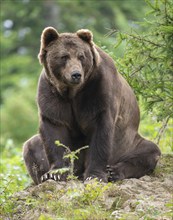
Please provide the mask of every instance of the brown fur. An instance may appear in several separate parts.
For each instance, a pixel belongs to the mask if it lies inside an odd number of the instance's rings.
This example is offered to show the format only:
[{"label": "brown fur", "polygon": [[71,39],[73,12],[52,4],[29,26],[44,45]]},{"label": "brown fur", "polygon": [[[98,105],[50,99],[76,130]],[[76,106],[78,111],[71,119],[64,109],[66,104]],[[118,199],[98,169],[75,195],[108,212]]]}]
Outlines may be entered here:
[{"label": "brown fur", "polygon": [[[57,179],[57,176],[52,175],[49,171],[68,166],[68,162],[62,158],[65,152],[64,148],[55,146],[55,141],[58,140],[73,150],[78,149],[85,145],[89,145],[89,149],[81,152],[75,166],[75,174],[80,178],[96,177],[105,181],[114,181],[120,179],[135,177],[138,178],[153,171],[160,155],[160,150],[155,144],[143,138],[138,134],[139,118],[139,110],[135,96],[132,90],[126,81],[117,71],[111,58],[93,43],[93,36],[91,32],[87,30],[80,30],[73,34],[69,33],[60,34],[53,28],[49,27],[44,30],[41,37],[41,47],[39,55],[39,59],[44,68],[40,77],[38,88],[38,103],[40,118],[40,134],[35,136],[25,143],[24,148],[24,159],[29,172],[35,183],[37,184],[50,178]],[[37,164],[38,169],[44,172],[38,172],[37,176],[31,171],[34,163]],[[57,175],[59,180],[63,180],[67,177]],[[107,172],[107,164],[109,166]]]}]

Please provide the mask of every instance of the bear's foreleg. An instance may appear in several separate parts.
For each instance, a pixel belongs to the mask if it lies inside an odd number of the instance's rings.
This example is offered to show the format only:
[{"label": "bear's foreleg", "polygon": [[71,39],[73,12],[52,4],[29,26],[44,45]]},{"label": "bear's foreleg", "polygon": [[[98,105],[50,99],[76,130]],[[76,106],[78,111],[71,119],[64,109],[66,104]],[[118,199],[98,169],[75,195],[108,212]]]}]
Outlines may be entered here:
[{"label": "bear's foreleg", "polygon": [[112,115],[106,112],[102,112],[96,119],[95,128],[94,126],[93,131],[91,139],[89,146],[88,163],[85,174],[85,179],[97,178],[101,181],[107,182],[108,178],[107,172],[106,169],[111,150],[113,138],[113,130],[114,132],[113,125],[113,121],[111,116]]},{"label": "bear's foreleg", "polygon": [[69,166],[69,163],[63,159],[63,157],[65,153],[65,148],[61,146],[56,146],[55,141],[59,140],[60,142],[61,143],[68,147],[72,145],[71,144],[70,135],[68,130],[65,126],[61,125],[56,125],[52,123],[47,119],[42,117],[40,125],[40,132],[44,145],[46,154],[50,165],[50,169],[48,173],[47,173],[42,177],[42,181],[46,181],[47,179],[62,180],[66,180],[67,174],[61,174],[57,172],[57,169],[63,168]]}]

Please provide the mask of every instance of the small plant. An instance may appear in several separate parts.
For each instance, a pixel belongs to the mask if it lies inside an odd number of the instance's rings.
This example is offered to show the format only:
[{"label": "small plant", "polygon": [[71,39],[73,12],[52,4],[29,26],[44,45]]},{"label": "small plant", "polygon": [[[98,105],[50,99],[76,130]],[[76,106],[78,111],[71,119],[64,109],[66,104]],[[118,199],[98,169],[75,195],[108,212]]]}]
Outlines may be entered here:
[{"label": "small plant", "polygon": [[76,159],[77,161],[78,157],[77,155],[81,152],[80,151],[85,149],[89,147],[90,146],[85,146],[74,151],[71,151],[69,147],[64,145],[65,144],[60,143],[60,142],[58,139],[56,142],[55,140],[55,144],[59,147],[61,147],[65,148],[66,152],[63,158],[69,160],[70,164],[69,169],[68,167],[66,168],[62,168],[58,169],[55,171],[52,172],[59,172],[61,174],[65,174],[63,173],[69,172],[68,175],[67,179],[69,180],[73,179],[77,179],[76,178],[74,174],[74,163]]},{"label": "small plant", "polygon": [[97,201],[102,200],[104,196],[104,192],[109,189],[109,187],[113,184],[109,183],[105,185],[102,185],[104,184],[100,182],[99,183],[97,179],[93,179],[90,183],[86,184],[85,189],[84,187],[84,192],[81,198],[84,204],[91,205],[92,205]]}]

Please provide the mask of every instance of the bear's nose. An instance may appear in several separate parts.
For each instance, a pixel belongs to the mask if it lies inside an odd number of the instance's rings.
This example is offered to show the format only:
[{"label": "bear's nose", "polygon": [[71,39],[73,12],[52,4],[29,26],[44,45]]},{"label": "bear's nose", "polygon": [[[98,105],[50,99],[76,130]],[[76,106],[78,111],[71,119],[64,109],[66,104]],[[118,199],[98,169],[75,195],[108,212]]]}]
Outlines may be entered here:
[{"label": "bear's nose", "polygon": [[81,76],[80,72],[73,72],[71,76],[73,80],[80,80]]}]

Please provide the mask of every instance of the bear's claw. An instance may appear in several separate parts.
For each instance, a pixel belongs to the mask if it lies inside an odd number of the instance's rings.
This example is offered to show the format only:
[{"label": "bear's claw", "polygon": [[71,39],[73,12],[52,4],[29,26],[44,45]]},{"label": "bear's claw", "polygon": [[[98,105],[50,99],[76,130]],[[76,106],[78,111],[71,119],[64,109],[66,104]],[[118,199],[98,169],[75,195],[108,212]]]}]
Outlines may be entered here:
[{"label": "bear's claw", "polygon": [[49,173],[44,174],[41,178],[41,182],[44,182],[49,179]]},{"label": "bear's claw", "polygon": [[48,180],[49,179],[51,179],[55,181],[62,181],[66,179],[66,175],[61,175],[57,173],[53,173],[52,171],[49,172],[44,174],[41,178],[41,182],[44,182]]},{"label": "bear's claw", "polygon": [[98,181],[99,182],[103,182],[103,179],[99,178],[95,176],[89,176],[91,177],[87,177],[84,182],[88,182],[94,179]]}]

